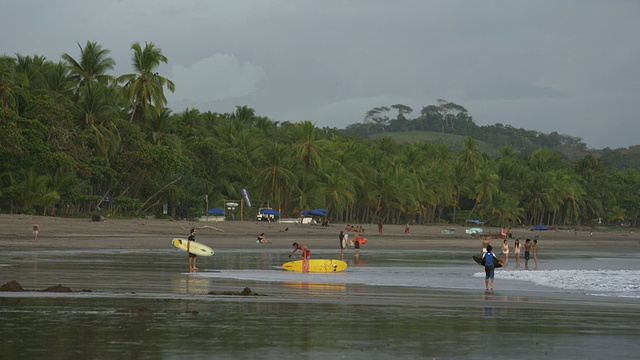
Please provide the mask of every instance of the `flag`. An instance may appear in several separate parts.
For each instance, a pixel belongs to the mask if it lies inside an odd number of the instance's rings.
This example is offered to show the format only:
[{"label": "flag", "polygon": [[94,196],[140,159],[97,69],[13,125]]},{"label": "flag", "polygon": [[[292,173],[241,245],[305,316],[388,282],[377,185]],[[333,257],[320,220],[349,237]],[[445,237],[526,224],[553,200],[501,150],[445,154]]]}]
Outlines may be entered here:
[{"label": "flag", "polygon": [[249,208],[252,209],[252,206],[249,191],[244,188],[242,188],[241,191],[240,191],[243,198]]}]

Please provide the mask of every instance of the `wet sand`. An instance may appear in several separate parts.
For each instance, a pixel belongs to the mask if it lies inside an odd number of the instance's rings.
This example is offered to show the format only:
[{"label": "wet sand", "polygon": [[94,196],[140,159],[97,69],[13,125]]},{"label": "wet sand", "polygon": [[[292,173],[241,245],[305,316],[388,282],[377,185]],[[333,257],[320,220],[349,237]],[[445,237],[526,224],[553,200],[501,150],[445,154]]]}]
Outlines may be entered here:
[{"label": "wet sand", "polygon": [[[294,281],[270,281],[221,278],[214,275],[237,271],[261,274],[278,267],[288,255],[293,241],[307,244],[315,254],[337,254],[338,236],[345,224],[326,227],[252,222],[207,222],[135,219],[92,222],[87,219],[37,217],[40,228],[38,241],[32,240],[33,217],[21,215],[0,215],[0,245],[4,256],[0,264],[0,285],[15,279],[27,290],[19,293],[0,293],[0,336],[9,339],[2,350],[12,358],[36,359],[48,354],[56,358],[164,358],[231,358],[255,358],[258,353],[268,358],[331,357],[357,359],[386,358],[571,358],[633,357],[639,350],[640,322],[637,299],[603,297],[559,291],[521,291],[522,284],[509,290],[498,284],[495,294],[484,294],[482,279],[470,276],[481,269],[467,259],[469,253],[480,251],[481,241],[464,234],[464,227],[456,227],[457,235],[440,235],[441,226],[411,226],[411,235],[404,235],[404,226],[385,225],[381,236],[376,225],[364,225],[369,242],[361,248],[364,266],[353,261],[353,248],[348,248],[349,276],[369,276],[373,268],[383,272],[386,266],[414,269],[430,281],[441,279],[452,269],[473,288],[457,289],[361,285],[357,282],[337,283],[316,282],[313,277],[301,277]],[[514,235],[522,240],[540,235],[540,257],[573,257],[605,252],[620,257],[640,253],[640,237],[633,231],[596,231],[559,229],[539,233],[515,228]],[[169,244],[173,237],[186,238],[191,226],[198,229],[197,240],[214,247],[216,256],[200,259],[202,274],[186,275],[187,259]],[[440,251],[458,254],[446,262],[442,271],[432,263]],[[502,355],[488,357],[484,352],[488,342],[501,345]],[[74,292],[59,294],[41,291],[57,284],[68,286]],[[246,287],[264,296],[219,295],[229,292],[241,292]],[[271,244],[256,244],[256,237],[263,231]],[[271,271],[269,276],[284,277],[289,272]],[[491,240],[499,247],[500,239]]]}]

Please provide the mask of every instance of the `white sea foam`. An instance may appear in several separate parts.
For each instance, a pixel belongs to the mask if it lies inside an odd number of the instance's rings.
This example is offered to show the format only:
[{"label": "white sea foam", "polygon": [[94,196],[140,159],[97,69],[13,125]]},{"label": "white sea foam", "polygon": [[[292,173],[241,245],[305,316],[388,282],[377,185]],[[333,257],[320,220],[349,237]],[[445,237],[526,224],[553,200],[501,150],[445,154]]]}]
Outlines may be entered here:
[{"label": "white sea foam", "polygon": [[[496,280],[513,280],[525,282],[530,282],[536,285],[565,290],[579,290],[591,295],[640,298],[640,270],[537,270],[533,271],[523,270],[517,270],[515,271],[496,271],[495,276]],[[475,277],[485,277],[484,272],[479,272],[474,274]]]},{"label": "white sea foam", "polygon": [[[228,270],[198,273],[197,276],[220,278],[231,278],[245,280],[277,282],[299,281],[313,283],[326,283],[359,284],[374,286],[395,286],[425,288],[456,289],[477,289],[485,284],[479,285],[477,278],[484,278],[484,271],[470,273],[459,268],[368,267],[367,267],[333,274],[304,274],[279,270]],[[528,290],[571,292],[577,291],[591,295],[640,298],[640,270],[513,270],[507,271],[499,270],[494,273],[500,289],[516,291],[530,291]]]}]

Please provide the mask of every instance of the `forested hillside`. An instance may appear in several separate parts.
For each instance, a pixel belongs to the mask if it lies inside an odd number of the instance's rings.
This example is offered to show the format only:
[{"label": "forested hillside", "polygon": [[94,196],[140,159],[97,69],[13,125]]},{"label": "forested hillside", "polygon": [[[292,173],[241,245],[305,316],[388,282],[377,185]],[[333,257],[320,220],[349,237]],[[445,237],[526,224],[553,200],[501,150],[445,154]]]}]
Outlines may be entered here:
[{"label": "forested hillside", "polygon": [[[107,49],[89,41],[75,54],[64,54],[61,59],[50,60],[38,55],[0,57],[0,212],[74,216],[88,216],[99,210],[106,216],[144,216],[190,218],[202,215],[208,207],[223,206],[228,200],[240,201],[240,188],[249,189],[255,207],[234,216],[248,218],[261,206],[269,205],[282,211],[284,217],[297,216],[303,209],[328,208],[330,221],[361,223],[435,223],[464,223],[469,219],[479,219],[497,226],[544,223],[551,225],[591,224],[595,221],[636,226],[640,208],[640,173],[636,168],[602,160],[618,154],[588,152],[579,139],[557,134],[546,135],[517,130],[507,126],[477,127],[461,105],[450,109],[438,108],[451,102],[425,107],[418,118],[407,120],[408,110],[397,107],[398,117],[391,121],[374,112],[364,124],[352,124],[345,130],[316,127],[311,121],[281,122],[257,114],[249,107],[239,105],[233,113],[202,112],[196,109],[172,112],[164,94],[176,86],[156,70],[168,60],[153,43],[132,44],[132,73],[111,74],[115,64]],[[444,136],[435,142],[397,141],[385,134],[417,130],[453,134],[461,136],[448,145]],[[562,157],[556,149],[562,145],[585,151],[572,157]],[[485,151],[481,141],[495,147]]]},{"label": "forested hillside", "polygon": [[548,148],[566,159],[574,160],[590,154],[610,165],[621,169],[640,168],[640,146],[634,146],[628,149],[588,149],[580,138],[554,132],[548,133],[520,128],[500,123],[482,126],[477,125],[464,106],[439,99],[436,105],[425,105],[414,119],[410,117],[414,111],[411,107],[400,104],[376,107],[366,112],[362,122],[347,126],[347,132],[369,138],[378,138],[382,136],[389,136],[400,141],[436,142],[443,141],[457,151],[461,150],[460,137],[473,137],[479,141],[483,151],[489,154],[496,154],[500,146],[511,146],[522,154],[527,155],[542,148]]}]

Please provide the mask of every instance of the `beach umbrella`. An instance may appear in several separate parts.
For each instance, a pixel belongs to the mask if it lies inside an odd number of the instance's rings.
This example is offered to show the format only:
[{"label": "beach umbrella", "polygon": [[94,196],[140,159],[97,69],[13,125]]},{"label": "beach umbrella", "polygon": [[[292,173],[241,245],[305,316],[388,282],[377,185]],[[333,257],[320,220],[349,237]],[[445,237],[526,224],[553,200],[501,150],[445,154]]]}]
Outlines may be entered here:
[{"label": "beach umbrella", "polygon": [[216,208],[209,209],[207,212],[207,214],[212,215],[226,215],[227,213],[222,209],[218,207],[214,207]]},{"label": "beach umbrella", "polygon": [[468,222],[469,222],[480,225],[481,224],[483,224],[483,222],[479,220],[468,220]]},{"label": "beach umbrella", "polygon": [[539,231],[548,230],[548,227],[544,225],[540,224],[535,226],[532,229],[532,231]]},{"label": "beach umbrella", "polygon": [[260,214],[271,215],[278,216],[282,215],[278,211],[274,209],[269,208],[267,209],[263,209],[259,211]]},{"label": "beach umbrella", "polygon": [[317,210],[304,210],[306,211],[302,211],[301,214],[307,216],[322,216],[326,215],[324,213]]},{"label": "beach umbrella", "polygon": [[315,210],[320,212],[324,214],[328,213],[329,211],[329,210],[322,208],[317,208],[319,209],[315,209]]}]

